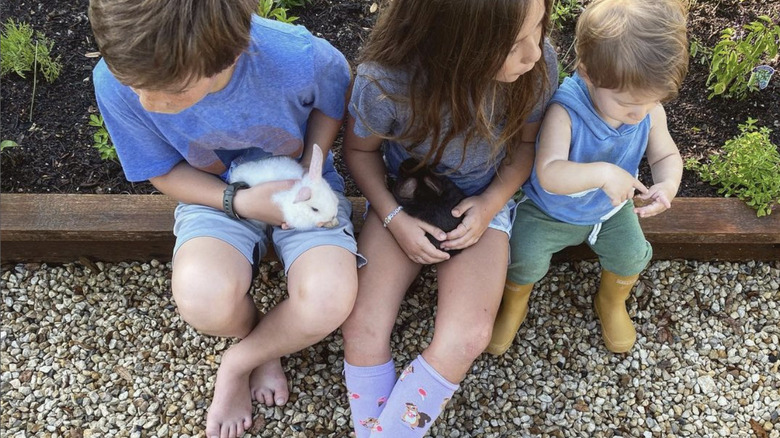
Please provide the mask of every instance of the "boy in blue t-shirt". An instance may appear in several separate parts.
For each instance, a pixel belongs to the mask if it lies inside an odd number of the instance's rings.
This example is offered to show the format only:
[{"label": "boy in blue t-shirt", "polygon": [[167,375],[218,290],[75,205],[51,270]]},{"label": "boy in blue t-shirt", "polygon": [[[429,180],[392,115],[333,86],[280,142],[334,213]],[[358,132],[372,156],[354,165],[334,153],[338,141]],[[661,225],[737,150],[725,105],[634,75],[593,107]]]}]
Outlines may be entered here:
[{"label": "boy in blue t-shirt", "polygon": [[[528,302],[534,283],[546,275],[553,253],[586,241],[598,256],[602,267],[601,283],[594,304],[607,348],[614,352],[627,352],[635,344],[636,333],[624,302],[652,255],[652,248],[644,237],[637,218],[653,216],[670,208],[680,183],[683,167],[679,152],[667,128],[665,111],[661,103],[675,97],[687,71],[686,9],[680,0],[597,0],[588,6],[579,18],[576,28],[577,73],[566,79],[554,95],[544,117],[537,142],[537,154],[531,176],[523,187],[526,197],[518,206],[510,243],[512,252],[503,299],[494,327],[489,353],[500,354],[508,349],[528,310]],[[648,188],[637,179],[639,163],[646,154],[652,172],[653,185]],[[636,207],[632,201],[635,190],[639,191]]]},{"label": "boy in blue t-shirt", "polygon": [[[159,191],[181,202],[175,212],[172,293],[182,319],[204,334],[243,338],[223,355],[216,379],[214,397],[207,415],[206,436],[241,436],[252,424],[252,399],[270,406],[285,404],[289,393],[279,358],[314,344],[339,327],[351,311],[357,291],[356,260],[362,263],[353,235],[349,202],[343,195],[343,182],[333,166],[332,153],[325,161],[323,175],[340,197],[338,227],[299,231],[282,226],[282,213],[271,200],[272,193],[292,187],[292,181],[266,183],[249,188],[226,184],[231,166],[242,160],[275,155],[293,156],[307,167],[315,142],[328,154],[342,122],[351,72],[344,56],[324,40],[312,36],[306,29],[253,16],[258,0],[196,2],[184,0],[137,2],[126,0],[90,0],[89,17],[103,60],[94,68],[96,99],[129,181],[149,180]],[[248,292],[253,280],[253,268],[265,251],[272,242],[288,276],[288,297],[262,317]],[[266,228],[246,220],[255,219],[273,225]]]}]

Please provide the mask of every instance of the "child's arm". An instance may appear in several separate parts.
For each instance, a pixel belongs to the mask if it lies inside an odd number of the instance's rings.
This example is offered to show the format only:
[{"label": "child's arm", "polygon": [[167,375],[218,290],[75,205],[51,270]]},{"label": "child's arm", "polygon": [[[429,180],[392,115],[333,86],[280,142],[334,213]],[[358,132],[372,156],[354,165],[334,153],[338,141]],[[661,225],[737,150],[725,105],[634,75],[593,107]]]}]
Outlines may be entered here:
[{"label": "child's arm", "polygon": [[[222,210],[222,199],[226,184],[216,176],[194,168],[183,160],[166,174],[161,176],[151,178],[150,182],[164,194],[183,203],[203,205]],[[235,211],[240,217],[260,220],[264,222],[278,225],[282,223],[283,217],[281,212],[271,198],[274,193],[288,189],[294,184],[294,180],[285,180],[266,183],[238,191],[235,196],[233,205]]]},{"label": "child's arm", "polygon": [[537,172],[541,186],[548,192],[565,195],[572,194],[600,187],[610,198],[614,207],[633,197],[635,188],[645,194],[648,190],[638,179],[618,166],[607,162],[580,163],[569,161],[569,154],[571,138],[571,120],[565,109],[557,104],[553,104],[548,108],[542,123],[536,160]]},{"label": "child's arm", "polygon": [[334,119],[326,115],[318,109],[313,109],[309,117],[307,124],[307,129],[304,139],[304,150],[301,163],[304,167],[308,167],[311,159],[311,155],[313,148],[313,144],[317,144],[323,152],[323,160],[325,159],[334,141],[343,122],[343,119]]},{"label": "child's arm", "polygon": [[[386,186],[385,181],[386,169],[380,149],[382,138],[374,135],[364,138],[360,137],[354,133],[355,118],[349,115],[344,137],[344,160],[357,185],[371,205],[371,210],[381,221],[397,207],[398,203]],[[435,248],[425,236],[426,231],[441,241],[447,237],[441,229],[406,214],[401,210],[386,227],[410,259],[418,263],[436,263],[450,258],[448,254]]]},{"label": "child's arm", "polygon": [[447,234],[447,240],[441,244],[443,249],[463,249],[476,243],[488,227],[493,218],[517,191],[521,184],[525,182],[530,175],[534,160],[534,141],[539,128],[540,122],[526,124],[522,129],[520,141],[512,155],[511,161],[505,158],[501,163],[493,180],[484,192],[477,196],[468,197],[459,203],[452,211],[453,216],[458,217],[465,215],[461,224]]},{"label": "child's arm", "polygon": [[635,208],[635,212],[641,217],[649,217],[661,213],[671,207],[671,202],[677,194],[683,171],[683,162],[678,149],[668,130],[666,115],[662,106],[658,105],[650,112],[651,122],[651,127],[646,155],[650,166],[653,178],[653,184],[647,192],[637,196],[642,200],[651,202],[643,206]]}]

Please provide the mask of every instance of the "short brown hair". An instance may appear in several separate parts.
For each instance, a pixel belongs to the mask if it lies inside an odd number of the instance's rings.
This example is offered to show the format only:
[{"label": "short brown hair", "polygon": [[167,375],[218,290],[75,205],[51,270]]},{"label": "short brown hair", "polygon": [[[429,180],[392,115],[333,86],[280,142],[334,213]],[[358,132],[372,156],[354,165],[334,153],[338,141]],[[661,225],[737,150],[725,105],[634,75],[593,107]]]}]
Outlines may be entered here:
[{"label": "short brown hair", "polygon": [[256,0],[90,0],[89,17],[98,48],[112,73],[124,84],[142,89],[158,90],[173,86],[183,87],[192,80],[213,76],[231,65],[249,43],[252,14],[257,6]]},{"label": "short brown hair", "polygon": [[688,70],[688,48],[686,32],[687,7],[679,0],[596,0],[585,9],[576,24],[576,41],[577,67],[583,67],[589,80],[598,88],[652,90],[665,96],[664,101],[675,97]]}]

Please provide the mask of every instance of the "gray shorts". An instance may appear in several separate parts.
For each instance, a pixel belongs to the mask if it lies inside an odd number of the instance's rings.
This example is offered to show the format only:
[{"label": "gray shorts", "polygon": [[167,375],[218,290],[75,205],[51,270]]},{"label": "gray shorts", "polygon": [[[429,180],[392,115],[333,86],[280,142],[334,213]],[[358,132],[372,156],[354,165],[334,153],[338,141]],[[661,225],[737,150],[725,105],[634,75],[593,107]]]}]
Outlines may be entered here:
[{"label": "gray shorts", "polygon": [[175,211],[174,234],[176,238],[174,256],[181,245],[193,238],[202,237],[212,237],[223,241],[231,245],[241,252],[253,267],[266,254],[269,243],[273,243],[276,254],[284,265],[286,274],[295,260],[306,251],[317,246],[330,245],[343,248],[357,256],[357,267],[365,265],[366,259],[358,252],[351,219],[351,203],[343,194],[337,193],[339,200],[338,226],[331,228],[318,228],[310,230],[284,230],[279,227],[264,226],[245,220],[235,220],[230,218],[222,211],[205,206],[179,203]]},{"label": "gray shorts", "polygon": [[490,228],[502,231],[511,237],[511,232],[515,218],[517,205],[514,199],[510,199],[492,219],[488,226]]}]

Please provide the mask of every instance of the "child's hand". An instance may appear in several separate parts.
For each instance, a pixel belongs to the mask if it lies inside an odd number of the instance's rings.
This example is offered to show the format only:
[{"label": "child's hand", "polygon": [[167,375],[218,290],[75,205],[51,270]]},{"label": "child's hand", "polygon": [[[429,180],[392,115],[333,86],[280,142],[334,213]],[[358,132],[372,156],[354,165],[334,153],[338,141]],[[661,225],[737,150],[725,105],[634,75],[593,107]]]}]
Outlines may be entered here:
[{"label": "child's hand", "polygon": [[446,250],[463,249],[475,244],[481,237],[488,227],[494,215],[490,214],[485,204],[483,199],[478,196],[463,199],[452,211],[452,215],[456,217],[463,217],[463,221],[454,229],[447,233],[447,240],[442,243],[441,247]]},{"label": "child's hand", "polygon": [[282,213],[278,206],[272,201],[272,197],[275,193],[289,189],[295,184],[296,180],[284,180],[264,183],[237,191],[234,200],[234,208],[236,212],[241,218],[250,219],[255,219],[273,225],[286,227]]},{"label": "child's hand", "polygon": [[440,229],[432,225],[411,216],[402,211],[400,211],[387,227],[401,248],[413,262],[420,264],[434,264],[449,259],[450,255],[443,251],[438,250],[427,238],[426,232],[440,240],[446,239],[446,234]]},{"label": "child's hand", "polygon": [[653,216],[663,212],[672,207],[670,197],[666,192],[662,184],[657,184],[650,187],[646,193],[640,194],[634,197],[635,206],[634,211],[638,216],[644,218]]},{"label": "child's hand", "polygon": [[613,206],[617,206],[626,201],[633,198],[636,189],[643,193],[648,193],[648,188],[632,175],[620,167],[615,165],[610,164],[606,169],[605,177],[605,181],[601,188],[609,197]]}]

